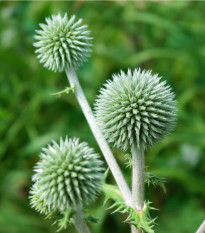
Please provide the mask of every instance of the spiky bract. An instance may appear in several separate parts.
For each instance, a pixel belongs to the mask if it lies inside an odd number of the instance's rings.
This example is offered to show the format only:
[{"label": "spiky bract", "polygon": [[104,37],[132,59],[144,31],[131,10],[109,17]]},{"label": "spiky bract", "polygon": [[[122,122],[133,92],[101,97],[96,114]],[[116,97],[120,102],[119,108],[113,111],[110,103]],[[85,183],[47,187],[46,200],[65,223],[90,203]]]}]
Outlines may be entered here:
[{"label": "spiky bract", "polygon": [[39,188],[36,184],[36,183],[31,187],[30,194],[30,202],[32,207],[36,209],[36,211],[38,211],[39,212],[47,215],[51,213],[52,212],[51,207],[50,205],[46,205],[46,200],[41,198],[41,193],[39,193]]},{"label": "spiky bract", "polygon": [[138,211],[134,208],[126,205],[123,200],[120,190],[115,186],[107,184],[102,185],[102,189],[105,194],[106,199],[105,200],[105,204],[108,200],[112,200],[115,202],[108,208],[113,209],[114,207],[114,211],[111,213],[120,212],[123,214],[127,213],[127,217],[124,222],[131,224],[137,228],[135,229],[140,229],[144,232],[149,233],[154,233],[153,226],[154,228],[155,223],[155,219],[151,219],[149,211],[156,209],[150,206],[151,203],[149,201],[145,201],[144,204],[142,211]]},{"label": "spiky bract", "polygon": [[78,139],[67,139],[64,142],[61,137],[60,144],[57,144],[54,140],[52,145],[48,145],[48,147],[42,149],[42,153],[40,155],[40,160],[36,165],[34,169],[35,173],[32,178],[34,182],[34,184],[30,192],[31,204],[37,211],[47,214],[51,211],[57,211],[63,213],[70,209],[74,209],[78,206],[91,201],[95,199],[100,190],[101,181],[103,168],[102,167],[102,161],[99,160],[99,155],[93,152],[95,151],[84,142],[80,143]]},{"label": "spiky bract", "polygon": [[66,13],[63,18],[60,14],[56,15],[52,15],[51,18],[46,18],[46,24],[40,24],[41,30],[36,30],[37,35],[33,37],[38,41],[33,44],[36,48],[37,57],[44,66],[50,70],[62,72],[67,67],[72,67],[76,69],[82,65],[87,59],[89,57],[91,43],[90,31],[86,31],[87,25],[81,26],[82,18],[76,21],[74,14],[69,20]]},{"label": "spiky bract", "polygon": [[109,80],[100,91],[95,104],[95,110],[97,119],[106,139],[117,147],[125,150],[130,149],[130,146],[134,143],[139,148],[146,149],[171,131],[175,122],[176,110],[176,102],[174,99],[175,96],[165,81],[162,82],[160,77],[156,74],[152,75],[150,71],[135,69],[133,73],[129,70],[127,74],[121,71],[121,73],[113,76],[113,80]]}]

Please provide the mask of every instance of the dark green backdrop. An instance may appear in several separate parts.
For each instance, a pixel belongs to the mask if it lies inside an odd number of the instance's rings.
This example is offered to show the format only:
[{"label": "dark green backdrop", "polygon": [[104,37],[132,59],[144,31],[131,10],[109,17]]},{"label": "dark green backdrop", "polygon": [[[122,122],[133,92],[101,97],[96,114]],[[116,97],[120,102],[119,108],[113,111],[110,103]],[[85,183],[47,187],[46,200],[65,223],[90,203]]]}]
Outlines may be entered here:
[{"label": "dark green backdrop", "polygon": [[[57,99],[49,94],[58,91],[68,85],[65,74],[51,72],[43,68],[36,58],[32,44],[34,32],[38,27],[38,22],[44,22],[44,18],[58,12],[72,14],[82,17],[92,32],[94,46],[91,59],[77,72],[91,106],[100,87],[113,73],[123,69],[139,67],[150,69],[159,74],[172,86],[178,101],[178,121],[174,132],[159,144],[146,154],[146,163],[150,171],[167,179],[167,193],[165,194],[158,188],[151,188],[146,190],[146,196],[159,211],[152,211],[153,218],[158,215],[156,232],[163,233],[194,233],[205,216],[205,157],[205,68],[204,64],[205,56],[205,26],[204,22],[205,2],[176,1],[172,2],[87,2],[83,1],[63,2],[8,2],[0,2],[0,154],[0,233],[52,233],[56,232],[56,226],[52,226],[52,221],[48,220],[30,208],[28,198],[28,191],[31,184],[32,167],[38,159],[38,155],[42,147],[49,143],[53,139],[57,140],[61,136],[67,135],[80,137],[100,152],[76,101],[72,94]],[[129,227],[122,223],[124,218],[119,214],[110,215],[111,210],[107,210],[108,205],[102,206],[104,197],[102,196],[86,211],[99,218],[99,222],[91,226],[93,233],[108,233],[113,232],[122,233],[129,232]],[[131,171],[126,167],[122,152],[115,150],[114,152],[129,182]],[[76,232],[71,227],[67,232]],[[113,182],[111,174],[108,182]]]}]

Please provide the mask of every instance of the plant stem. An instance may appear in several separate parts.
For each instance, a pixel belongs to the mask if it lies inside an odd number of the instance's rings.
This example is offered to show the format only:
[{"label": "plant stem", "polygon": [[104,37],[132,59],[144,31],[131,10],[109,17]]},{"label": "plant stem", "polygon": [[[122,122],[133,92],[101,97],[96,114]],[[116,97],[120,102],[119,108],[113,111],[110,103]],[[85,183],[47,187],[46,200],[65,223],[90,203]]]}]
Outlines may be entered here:
[{"label": "plant stem", "polygon": [[[134,143],[131,148],[132,160],[132,207],[136,209],[137,211],[141,211],[143,207],[144,203],[144,166],[145,168],[144,161],[144,152],[142,149],[138,149],[136,145]],[[136,229],[135,227],[132,227],[132,233],[141,233],[143,232],[139,229]]]},{"label": "plant stem", "polygon": [[66,69],[65,71],[71,87],[76,86],[76,89],[75,94],[85,116],[95,138],[101,150],[110,169],[122,194],[124,200],[126,204],[130,206],[132,201],[131,192],[128,186],[118,165],[115,158],[112,153],[98,126],[97,124],[94,116],[87,100],[82,89],[75,71],[72,69]]},{"label": "plant stem", "polygon": [[196,233],[205,233],[205,219],[200,226]]},{"label": "plant stem", "polygon": [[74,220],[73,218],[73,223],[78,232],[79,233],[90,233],[90,231],[88,227],[84,221],[83,218],[82,208],[79,207],[76,212],[75,215]]}]

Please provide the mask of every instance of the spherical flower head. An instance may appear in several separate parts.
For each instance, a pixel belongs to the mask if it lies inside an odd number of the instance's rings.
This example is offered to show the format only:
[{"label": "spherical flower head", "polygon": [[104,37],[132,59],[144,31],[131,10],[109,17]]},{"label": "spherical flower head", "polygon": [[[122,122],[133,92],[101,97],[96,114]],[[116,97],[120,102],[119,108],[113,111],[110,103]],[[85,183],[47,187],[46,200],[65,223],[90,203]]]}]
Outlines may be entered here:
[{"label": "spherical flower head", "polygon": [[40,155],[40,160],[36,165],[34,169],[35,173],[32,178],[33,178],[34,184],[30,192],[31,205],[38,211],[47,214],[52,211],[55,211],[63,213],[67,210],[75,210],[75,208],[94,200],[100,191],[101,179],[103,175],[102,161],[99,160],[99,155],[95,153],[93,149],[89,147],[85,142],[80,143],[78,139],[71,139],[66,138],[64,142],[61,138],[59,145],[54,140],[52,144],[47,147],[42,149],[42,153]]},{"label": "spherical flower head", "polygon": [[157,74],[152,75],[150,71],[135,69],[133,73],[129,70],[127,74],[121,71],[121,73],[113,76],[113,80],[109,80],[100,91],[95,104],[95,114],[104,135],[107,140],[112,143],[118,148],[125,150],[128,150],[134,144],[140,149],[144,150],[148,148],[158,141],[172,130],[175,122],[176,114],[176,101],[174,100],[175,96],[171,89]]},{"label": "spherical flower head", "polygon": [[86,31],[87,25],[81,25],[82,19],[76,20],[74,14],[69,20],[66,13],[63,18],[60,14],[56,15],[52,15],[51,18],[46,18],[46,24],[40,24],[41,30],[36,30],[36,34],[38,34],[33,37],[38,41],[33,44],[36,48],[37,57],[44,66],[45,67],[51,70],[60,72],[64,71],[66,67],[76,69],[82,65],[86,61],[91,51],[90,46],[92,46],[90,42],[91,42],[90,31]]}]

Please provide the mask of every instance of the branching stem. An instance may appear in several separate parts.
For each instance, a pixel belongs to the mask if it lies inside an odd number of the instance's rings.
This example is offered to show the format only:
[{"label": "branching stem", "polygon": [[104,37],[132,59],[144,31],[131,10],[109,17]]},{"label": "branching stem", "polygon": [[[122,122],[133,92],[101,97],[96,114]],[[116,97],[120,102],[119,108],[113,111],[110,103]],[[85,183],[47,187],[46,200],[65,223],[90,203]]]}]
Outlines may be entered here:
[{"label": "branching stem", "polygon": [[[136,209],[137,211],[141,211],[143,207],[144,203],[144,171],[145,167],[144,162],[144,152],[142,149],[138,149],[136,145],[135,144],[131,147],[132,161],[132,207]],[[137,231],[135,227],[132,227],[132,233],[142,233],[142,231],[138,229]]]},{"label": "branching stem", "polygon": [[91,109],[82,89],[75,71],[72,69],[66,69],[65,71],[69,82],[71,86],[71,87],[76,86],[75,94],[78,101],[84,114],[91,129],[101,150],[110,169],[122,194],[124,200],[126,204],[130,206],[132,201],[131,192],[128,186],[118,165],[115,158],[112,153],[98,126],[95,119]]}]

